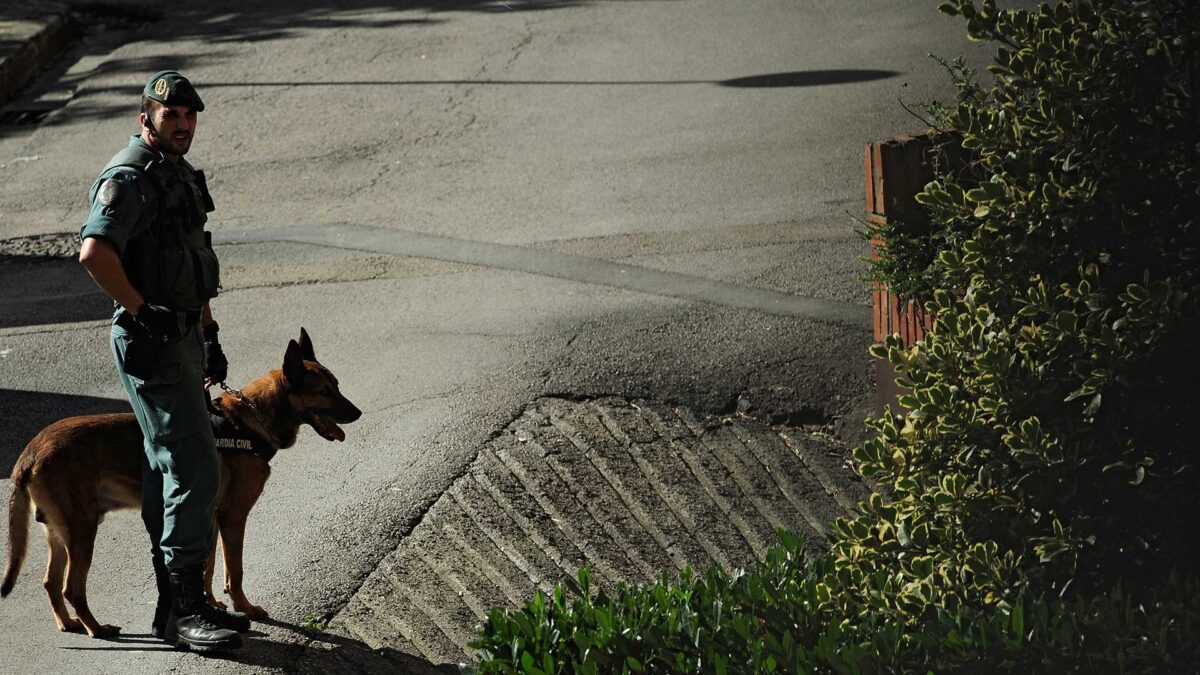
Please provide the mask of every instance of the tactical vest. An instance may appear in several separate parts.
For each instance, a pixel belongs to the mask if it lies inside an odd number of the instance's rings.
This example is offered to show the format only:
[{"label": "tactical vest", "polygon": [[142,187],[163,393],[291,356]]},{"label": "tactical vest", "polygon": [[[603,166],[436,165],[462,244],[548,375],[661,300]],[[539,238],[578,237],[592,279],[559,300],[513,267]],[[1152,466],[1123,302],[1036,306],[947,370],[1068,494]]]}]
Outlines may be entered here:
[{"label": "tactical vest", "polygon": [[135,168],[144,179],[140,183],[146,198],[146,207],[122,255],[122,264],[131,284],[141,292],[147,302],[165,306],[180,311],[199,310],[212,298],[217,296],[220,283],[219,264],[211,243],[211,233],[204,230],[207,214],[215,209],[202,171],[195,171],[182,157],[177,164],[171,164],[158,153],[144,146],[135,144],[124,149],[111,159],[104,171],[121,166]]}]

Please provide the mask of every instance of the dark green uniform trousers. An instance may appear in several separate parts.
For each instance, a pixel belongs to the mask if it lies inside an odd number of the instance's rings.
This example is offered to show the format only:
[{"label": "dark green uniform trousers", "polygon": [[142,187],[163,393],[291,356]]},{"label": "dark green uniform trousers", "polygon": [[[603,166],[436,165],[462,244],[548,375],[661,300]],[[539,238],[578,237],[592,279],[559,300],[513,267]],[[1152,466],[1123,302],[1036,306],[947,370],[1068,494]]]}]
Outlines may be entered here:
[{"label": "dark green uniform trousers", "polygon": [[111,345],[119,373],[144,436],[142,517],[154,547],[161,549],[167,568],[180,568],[205,562],[213,544],[213,519],[219,485],[219,463],[206,403],[207,392],[203,389],[204,355],[202,335],[198,325],[191,325],[179,341],[156,345],[151,369],[138,371],[146,377],[137,377],[126,372],[127,358],[135,356],[139,345],[130,346],[134,341],[150,339],[126,329],[114,322],[111,332]]}]

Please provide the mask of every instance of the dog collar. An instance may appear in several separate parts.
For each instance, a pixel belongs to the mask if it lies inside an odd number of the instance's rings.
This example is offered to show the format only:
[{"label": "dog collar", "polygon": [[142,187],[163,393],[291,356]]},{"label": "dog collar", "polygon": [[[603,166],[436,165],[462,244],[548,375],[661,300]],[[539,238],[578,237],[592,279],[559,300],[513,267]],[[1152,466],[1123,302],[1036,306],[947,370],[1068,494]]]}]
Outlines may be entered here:
[{"label": "dog collar", "polygon": [[261,440],[246,433],[240,429],[228,418],[210,412],[210,419],[217,450],[224,452],[239,452],[251,454],[269,463],[277,453],[277,449]]}]

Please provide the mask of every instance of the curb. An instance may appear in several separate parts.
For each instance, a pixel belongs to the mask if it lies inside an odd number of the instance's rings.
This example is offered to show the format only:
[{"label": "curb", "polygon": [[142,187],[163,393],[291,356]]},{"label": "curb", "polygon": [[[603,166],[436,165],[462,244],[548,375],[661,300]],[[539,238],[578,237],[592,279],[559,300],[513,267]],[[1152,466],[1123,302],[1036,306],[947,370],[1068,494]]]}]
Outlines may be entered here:
[{"label": "curb", "polygon": [[4,34],[8,24],[24,23],[41,24],[31,35],[15,37],[21,43],[10,51],[0,54],[0,107],[8,104],[14,94],[27,84],[53,59],[65,49],[69,42],[73,31],[65,6],[41,7],[38,12],[31,11],[25,19],[9,20],[0,18],[0,37]]}]

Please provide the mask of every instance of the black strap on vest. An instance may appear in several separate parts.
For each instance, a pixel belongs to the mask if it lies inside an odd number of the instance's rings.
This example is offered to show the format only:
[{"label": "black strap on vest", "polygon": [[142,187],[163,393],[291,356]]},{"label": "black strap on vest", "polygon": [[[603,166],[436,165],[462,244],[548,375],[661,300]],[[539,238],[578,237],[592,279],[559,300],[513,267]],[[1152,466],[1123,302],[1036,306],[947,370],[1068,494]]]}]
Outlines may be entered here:
[{"label": "black strap on vest", "polygon": [[221,452],[238,452],[251,454],[269,463],[277,453],[277,449],[255,437],[246,433],[236,426],[234,422],[223,415],[221,410],[210,406],[210,420],[213,430],[217,450]]}]

